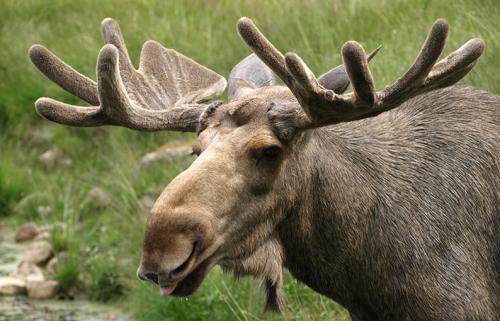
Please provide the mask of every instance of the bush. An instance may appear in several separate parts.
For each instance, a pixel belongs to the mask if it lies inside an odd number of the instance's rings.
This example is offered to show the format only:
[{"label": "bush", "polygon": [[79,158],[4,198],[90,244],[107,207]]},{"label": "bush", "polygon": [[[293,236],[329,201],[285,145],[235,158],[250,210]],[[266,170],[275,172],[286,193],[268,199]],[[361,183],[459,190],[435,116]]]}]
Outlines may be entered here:
[{"label": "bush", "polygon": [[114,260],[112,260],[105,258],[95,258],[90,264],[90,282],[88,286],[90,297],[95,300],[105,302],[117,297],[123,294],[123,286],[120,280],[117,272],[118,268]]},{"label": "bush", "polygon": [[59,263],[57,269],[54,273],[53,278],[59,282],[62,290],[66,293],[71,293],[80,283],[80,263],[78,258],[75,254],[71,254]]},{"label": "bush", "polygon": [[11,215],[17,202],[24,196],[26,187],[22,184],[24,183],[12,177],[12,173],[8,169],[0,168],[0,217],[6,217]]},{"label": "bush", "polygon": [[54,228],[50,234],[50,236],[49,241],[53,249],[56,253],[68,250],[70,246],[71,241],[68,238],[61,230]]}]

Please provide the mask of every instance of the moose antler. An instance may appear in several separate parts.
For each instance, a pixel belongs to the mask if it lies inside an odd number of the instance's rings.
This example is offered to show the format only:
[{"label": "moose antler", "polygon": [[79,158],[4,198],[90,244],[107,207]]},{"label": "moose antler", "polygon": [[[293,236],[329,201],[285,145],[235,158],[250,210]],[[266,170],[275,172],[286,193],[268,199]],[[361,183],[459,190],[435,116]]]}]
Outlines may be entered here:
[{"label": "moose antler", "polygon": [[354,41],[347,42],[342,49],[342,54],[345,67],[353,87],[353,93],[340,95],[323,87],[299,56],[294,53],[288,53],[284,55],[279,51],[267,40],[250,19],[242,17],[238,22],[238,31],[243,39],[263,62],[267,64],[284,82],[297,99],[302,110],[294,110],[294,104],[288,103],[281,105],[275,103],[270,105],[269,112],[282,128],[289,126],[292,122],[294,127],[311,128],[371,117],[396,107],[406,100],[427,91],[452,85],[465,76],[473,67],[484,50],[484,42],[479,39],[472,39],[444,59],[436,63],[444,47],[448,29],[447,23],[443,20],[437,20],[433,26],[425,43],[412,67],[398,80],[392,85],[377,93],[368,65],[367,57],[361,45]]},{"label": "moose antler", "polygon": [[149,131],[164,130],[195,131],[199,117],[206,106],[198,103],[214,98],[225,89],[226,81],[222,76],[202,66],[172,49],[168,49],[153,41],[147,41],[142,48],[139,70],[135,69],[131,62],[118,23],[112,19],[108,18],[102,21],[102,30],[106,44],[99,52],[97,64],[97,83],[76,71],[41,45],[35,45],[30,48],[29,55],[34,65],[44,74],[62,88],[92,105],[91,107],[80,107],[67,104],[48,98],[39,98],[35,104],[38,113],[44,117],[55,122],[72,126],[86,126],[115,125],[124,126],[132,129]]}]

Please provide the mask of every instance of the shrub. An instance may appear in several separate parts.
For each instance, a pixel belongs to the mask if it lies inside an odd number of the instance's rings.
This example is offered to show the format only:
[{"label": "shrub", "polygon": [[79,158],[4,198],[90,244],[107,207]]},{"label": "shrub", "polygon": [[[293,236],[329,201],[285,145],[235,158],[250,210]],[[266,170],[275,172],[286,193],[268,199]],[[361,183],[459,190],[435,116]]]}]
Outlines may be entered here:
[{"label": "shrub", "polygon": [[66,293],[71,293],[80,283],[80,263],[78,258],[75,254],[71,253],[69,256],[59,263],[57,268],[54,273],[53,278],[59,282],[62,290]]},{"label": "shrub", "polygon": [[57,229],[53,229],[50,235],[49,241],[53,249],[56,253],[68,250],[70,246],[71,241],[68,238],[61,230]]},{"label": "shrub", "polygon": [[90,297],[95,300],[106,302],[123,294],[123,286],[120,280],[117,272],[118,268],[114,260],[106,258],[100,257],[93,260],[90,264],[90,282],[88,286]]}]

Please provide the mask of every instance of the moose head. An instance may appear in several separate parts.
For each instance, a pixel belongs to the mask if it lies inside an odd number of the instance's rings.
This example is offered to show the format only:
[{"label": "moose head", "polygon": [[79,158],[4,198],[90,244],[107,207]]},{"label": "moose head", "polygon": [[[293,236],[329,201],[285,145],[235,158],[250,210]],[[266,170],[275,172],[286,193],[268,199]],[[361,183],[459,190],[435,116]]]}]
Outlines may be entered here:
[{"label": "moose head", "polygon": [[[359,43],[350,40],[342,48],[343,64],[316,78],[299,56],[293,53],[283,55],[262,35],[250,19],[241,17],[237,26],[240,35],[254,52],[235,66],[229,77],[229,102],[210,101],[222,93],[226,86],[226,79],[177,52],[150,40],[143,45],[138,70],[132,65],[118,25],[113,19],[105,19],[102,24],[105,43],[98,56],[96,82],[77,72],[41,45],[34,45],[29,52],[32,62],[46,76],[67,91],[89,103],[91,107],[78,107],[47,98],[39,98],[36,103],[36,111],[45,118],[64,125],[85,127],[113,125],[144,131],[166,130],[196,132],[198,137],[192,151],[198,156],[191,166],[171,181],[158,198],[148,218],[138,276],[159,286],[161,295],[189,296],[197,289],[210,269],[217,264],[237,275],[253,275],[265,279],[268,307],[283,309],[282,268],[284,263],[283,240],[280,236],[282,223],[294,215],[296,208],[312,201],[316,175],[312,175],[305,164],[325,155],[320,153],[321,145],[313,136],[321,134],[314,129],[376,116],[398,106],[403,102],[419,94],[454,84],[472,69],[483,50],[483,41],[474,38],[441,61],[437,62],[444,46],[448,28],[445,21],[437,20],[415,62],[401,78],[381,91],[377,91],[367,64],[379,49],[367,55]],[[275,74],[284,82],[284,86],[276,84]],[[343,93],[350,83],[353,89],[352,93]]]}]

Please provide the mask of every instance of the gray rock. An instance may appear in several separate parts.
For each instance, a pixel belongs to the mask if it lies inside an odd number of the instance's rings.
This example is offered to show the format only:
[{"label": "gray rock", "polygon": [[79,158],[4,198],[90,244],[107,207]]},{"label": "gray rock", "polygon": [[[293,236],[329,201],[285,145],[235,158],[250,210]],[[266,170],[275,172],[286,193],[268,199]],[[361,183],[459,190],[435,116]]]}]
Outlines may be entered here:
[{"label": "gray rock", "polygon": [[143,209],[149,210],[152,208],[156,200],[156,198],[151,195],[147,194],[149,195],[144,195],[141,199],[141,205],[145,208]]},{"label": "gray rock", "polygon": [[45,263],[53,256],[53,252],[52,248],[50,244],[46,242],[40,242],[34,244],[30,249],[23,254],[23,261],[33,263],[39,265],[41,265]]},{"label": "gray rock", "polygon": [[182,143],[176,142],[166,144],[160,147],[154,151],[147,154],[143,156],[139,163],[139,168],[145,168],[150,166],[154,164],[161,163],[169,162],[176,159],[183,158],[187,159],[191,157],[192,148],[191,144]]},{"label": "gray rock", "polygon": [[35,264],[31,262],[21,261],[18,266],[16,270],[11,276],[15,278],[20,279],[27,282],[34,281],[42,281],[46,280],[45,276],[41,268],[39,267]]},{"label": "gray rock", "polygon": [[15,237],[15,241],[18,242],[22,242],[34,239],[39,233],[39,229],[37,225],[33,223],[26,223],[22,225],[21,225],[16,232]]},{"label": "gray rock", "polygon": [[105,207],[109,206],[112,202],[112,199],[105,191],[98,187],[94,187],[88,192],[87,196],[82,205],[83,206],[89,205],[95,207]]},{"label": "gray rock", "polygon": [[17,295],[26,293],[26,284],[23,280],[12,277],[0,277],[0,295]]},{"label": "gray rock", "polygon": [[50,237],[50,233],[47,231],[41,231],[35,238],[34,240],[37,241],[44,241],[49,239]]},{"label": "gray rock", "polygon": [[52,280],[47,280],[43,281],[27,281],[26,285],[28,297],[36,299],[50,299],[56,297],[59,292],[59,282]]},{"label": "gray rock", "polygon": [[38,143],[43,143],[52,142],[54,137],[53,131],[51,131],[51,129],[52,125],[40,125],[31,129],[30,134],[32,141]]},{"label": "gray rock", "polygon": [[53,256],[48,262],[46,267],[48,272],[52,273],[56,272],[59,265],[59,260],[57,256]]},{"label": "gray rock", "polygon": [[46,151],[42,154],[39,157],[39,159],[42,163],[47,169],[52,169],[60,167],[68,166],[72,164],[72,160],[70,158],[66,157],[62,151],[57,148],[53,148]]},{"label": "gray rock", "polygon": [[53,273],[58,270],[57,269],[60,263],[64,261],[68,256],[68,252],[65,251],[61,252],[60,252],[57,254],[52,258],[51,258],[47,264],[47,271]]}]

